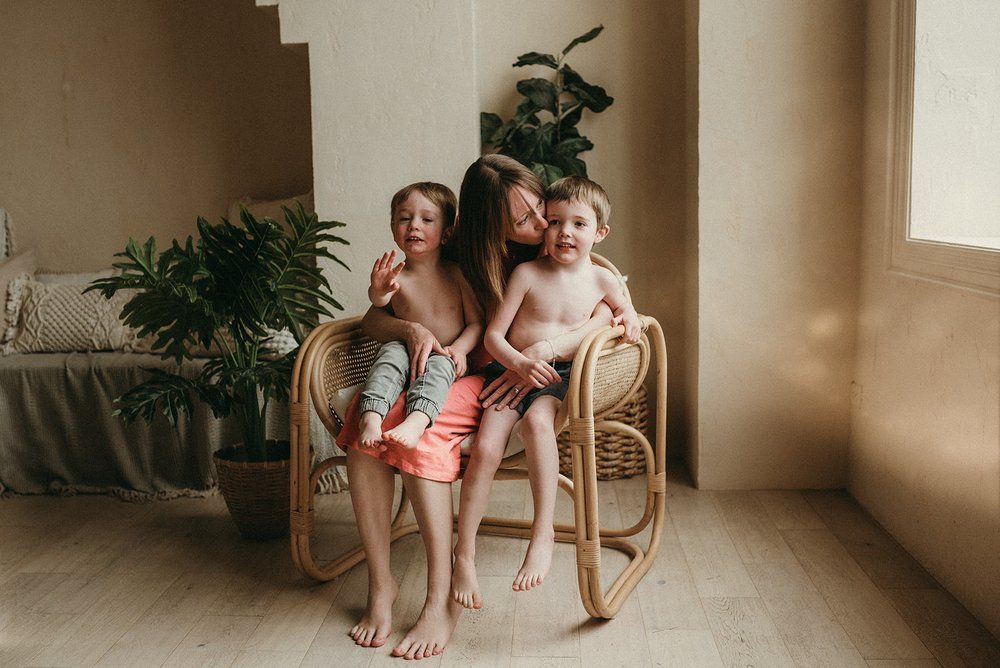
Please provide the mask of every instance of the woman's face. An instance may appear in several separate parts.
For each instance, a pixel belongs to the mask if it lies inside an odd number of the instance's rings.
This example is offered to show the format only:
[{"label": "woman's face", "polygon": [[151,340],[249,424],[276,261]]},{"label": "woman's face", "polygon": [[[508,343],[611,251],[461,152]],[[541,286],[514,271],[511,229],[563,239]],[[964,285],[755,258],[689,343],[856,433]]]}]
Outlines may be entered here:
[{"label": "woman's face", "polygon": [[545,201],[537,195],[522,187],[516,186],[509,192],[509,209],[512,213],[512,223],[508,226],[506,240],[529,245],[536,245],[542,242],[548,225],[545,215]]}]

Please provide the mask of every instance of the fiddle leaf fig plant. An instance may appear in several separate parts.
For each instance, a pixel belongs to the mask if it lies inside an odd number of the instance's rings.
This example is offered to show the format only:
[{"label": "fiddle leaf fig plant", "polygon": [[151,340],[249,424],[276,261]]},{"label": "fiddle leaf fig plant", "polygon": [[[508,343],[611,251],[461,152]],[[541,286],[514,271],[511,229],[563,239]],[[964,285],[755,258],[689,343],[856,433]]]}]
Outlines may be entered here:
[{"label": "fiddle leaf fig plant", "polygon": [[523,54],[513,63],[514,67],[540,66],[554,70],[553,78],[530,78],[519,81],[515,87],[523,97],[512,118],[504,120],[496,113],[483,112],[480,119],[482,144],[496,152],[512,157],[533,170],[546,185],[566,175],[587,175],[586,163],[578,155],[593,148],[593,143],[579,132],[577,126],[585,110],[600,114],[614,102],[602,87],[589,83],[565,62],[566,55],[578,45],[591,41],[601,33],[604,25],[600,25],[575,38],[558,54],[531,52]]},{"label": "fiddle leaf fig plant", "polygon": [[266,461],[268,452],[264,431],[269,400],[287,401],[297,346],[284,354],[276,354],[267,344],[274,333],[288,330],[299,345],[322,316],[333,316],[331,309],[342,310],[316,260],[323,256],[347,268],[329,249],[330,244],[349,242],[330,233],[345,223],[320,220],[315,213],[307,213],[301,203],[295,202],[294,210],[284,206],[285,228],[269,218],[259,221],[242,206],[239,226],[224,218],[215,226],[198,217],[198,242],[189,237],[183,245],[176,240],[159,254],[154,237],[141,245],[131,237],[114,265],[119,274],[92,282],[86,290],[97,290],[108,299],[121,289],[135,292],[120,313],[125,324],[138,330],[138,337],[152,337],[151,348],[164,359],[173,358],[178,364],[206,350],[217,351],[195,379],[150,368],[150,378],[119,397],[117,413],[129,424],[140,417],[149,423],[160,412],[175,426],[181,412],[192,415],[195,398],[209,406],[215,417],[236,416],[248,461]]}]

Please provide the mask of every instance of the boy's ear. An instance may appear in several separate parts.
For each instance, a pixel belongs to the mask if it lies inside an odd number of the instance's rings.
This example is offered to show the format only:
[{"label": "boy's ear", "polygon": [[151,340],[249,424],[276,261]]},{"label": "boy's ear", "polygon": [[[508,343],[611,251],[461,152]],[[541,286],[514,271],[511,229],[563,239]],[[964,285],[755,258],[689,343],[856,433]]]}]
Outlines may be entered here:
[{"label": "boy's ear", "polygon": [[595,244],[603,240],[610,232],[610,226],[605,224],[601,229],[597,231],[595,238]]},{"label": "boy's ear", "polygon": [[455,226],[454,225],[444,230],[443,229],[441,240],[441,245],[445,245],[450,239],[453,233]]}]

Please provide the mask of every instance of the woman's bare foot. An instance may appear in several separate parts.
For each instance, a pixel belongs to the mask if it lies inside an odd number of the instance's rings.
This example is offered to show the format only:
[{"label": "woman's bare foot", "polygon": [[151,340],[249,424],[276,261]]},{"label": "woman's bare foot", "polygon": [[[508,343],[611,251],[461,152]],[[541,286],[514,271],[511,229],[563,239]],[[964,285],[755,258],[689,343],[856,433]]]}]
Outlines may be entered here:
[{"label": "woman's bare foot", "polygon": [[359,441],[362,447],[367,448],[376,448],[381,445],[382,437],[382,416],[373,411],[364,411],[359,418]]},{"label": "woman's bare foot", "polygon": [[424,431],[430,422],[430,418],[424,413],[415,409],[397,426],[381,434],[381,440],[393,443],[407,449],[412,449],[416,447]]},{"label": "woman's bare foot", "polygon": [[470,558],[456,556],[453,565],[453,570],[451,584],[451,595],[453,599],[467,609],[480,609],[482,605],[482,598],[477,576],[474,560],[474,556]]},{"label": "woman's bare foot", "polygon": [[379,647],[385,644],[392,631],[392,607],[399,590],[397,583],[393,579],[388,587],[380,588],[370,584],[366,610],[358,624],[353,627],[349,634],[356,644],[365,647]]},{"label": "woman's bare foot", "polygon": [[409,631],[404,638],[391,652],[393,656],[402,657],[406,659],[421,659],[440,654],[444,649],[456,625],[462,609],[456,601],[448,599],[438,604],[426,603],[416,623]]},{"label": "woman's bare foot", "polygon": [[532,536],[524,561],[513,582],[512,587],[513,591],[527,591],[541,584],[550,568],[554,544],[554,535],[550,534],[544,537]]}]

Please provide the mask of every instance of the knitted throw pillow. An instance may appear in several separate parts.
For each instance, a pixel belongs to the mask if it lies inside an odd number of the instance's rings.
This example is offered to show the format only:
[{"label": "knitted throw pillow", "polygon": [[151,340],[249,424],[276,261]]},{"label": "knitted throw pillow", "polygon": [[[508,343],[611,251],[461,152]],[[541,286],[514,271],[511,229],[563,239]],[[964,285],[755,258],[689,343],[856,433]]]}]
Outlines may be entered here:
[{"label": "knitted throw pillow", "polygon": [[64,284],[47,284],[37,281],[24,274],[12,282],[8,290],[7,312],[9,325],[5,338],[4,354],[38,352],[64,352],[97,350],[128,350],[136,341],[136,332],[122,323],[118,317],[124,304],[132,295],[127,291],[119,291],[110,301],[96,292],[81,293],[85,286]]}]

